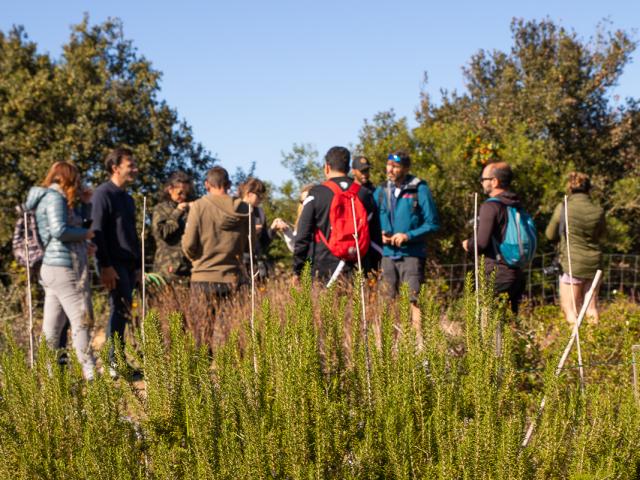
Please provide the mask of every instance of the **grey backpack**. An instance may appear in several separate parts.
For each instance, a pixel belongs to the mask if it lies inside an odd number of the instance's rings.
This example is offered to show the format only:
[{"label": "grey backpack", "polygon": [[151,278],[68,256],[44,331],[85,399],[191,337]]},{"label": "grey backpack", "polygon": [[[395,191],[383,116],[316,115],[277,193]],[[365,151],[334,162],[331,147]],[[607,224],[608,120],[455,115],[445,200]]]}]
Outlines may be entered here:
[{"label": "grey backpack", "polygon": [[24,205],[18,205],[16,209],[18,216],[14,230],[12,242],[12,248],[14,256],[19,264],[26,267],[32,268],[42,261],[45,251],[38,233],[35,210],[27,210]]}]

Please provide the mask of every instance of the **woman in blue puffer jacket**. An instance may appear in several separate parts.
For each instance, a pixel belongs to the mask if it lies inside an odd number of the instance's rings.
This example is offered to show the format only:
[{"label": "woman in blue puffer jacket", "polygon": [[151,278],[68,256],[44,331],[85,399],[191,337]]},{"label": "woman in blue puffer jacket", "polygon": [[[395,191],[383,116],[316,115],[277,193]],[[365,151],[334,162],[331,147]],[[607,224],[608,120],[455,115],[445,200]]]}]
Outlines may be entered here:
[{"label": "woman in blue puffer jacket", "polygon": [[95,363],[90,343],[90,333],[93,318],[89,294],[88,241],[94,233],[81,226],[82,220],[74,213],[73,206],[79,192],[80,178],[77,168],[72,164],[62,161],[53,164],[41,186],[31,188],[27,196],[26,208],[35,211],[38,233],[45,251],[40,272],[40,281],[45,291],[43,333],[49,346],[54,349],[58,347],[62,331],[68,317],[71,326],[72,334],[72,343],[86,379],[93,379]]}]

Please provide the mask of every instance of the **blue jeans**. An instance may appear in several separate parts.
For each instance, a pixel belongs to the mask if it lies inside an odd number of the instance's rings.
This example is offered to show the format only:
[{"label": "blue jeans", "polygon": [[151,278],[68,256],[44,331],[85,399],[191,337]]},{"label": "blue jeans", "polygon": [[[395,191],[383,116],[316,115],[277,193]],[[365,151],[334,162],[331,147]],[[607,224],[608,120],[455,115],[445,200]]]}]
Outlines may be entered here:
[{"label": "blue jeans", "polygon": [[[132,293],[136,282],[136,268],[134,264],[114,264],[113,267],[116,271],[119,278],[116,282],[116,287],[109,292],[109,299],[110,315],[106,335],[108,339],[113,339],[116,333],[124,344],[124,335],[126,323],[131,320]],[[113,346],[109,353],[111,361],[115,360]]]}]

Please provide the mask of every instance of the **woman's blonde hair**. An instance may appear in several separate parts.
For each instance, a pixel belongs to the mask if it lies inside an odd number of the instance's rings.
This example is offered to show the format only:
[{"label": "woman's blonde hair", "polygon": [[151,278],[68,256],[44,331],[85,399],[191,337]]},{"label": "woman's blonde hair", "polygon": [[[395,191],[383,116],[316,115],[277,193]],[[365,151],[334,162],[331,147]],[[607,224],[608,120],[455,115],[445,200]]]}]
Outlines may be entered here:
[{"label": "woman's blonde hair", "polygon": [[62,190],[67,201],[68,206],[72,208],[77,196],[80,185],[80,176],[77,167],[70,163],[65,161],[60,161],[54,163],[50,168],[45,178],[42,183],[42,186],[49,187],[55,183],[59,185]]},{"label": "woman's blonde hair", "polygon": [[591,183],[588,175],[584,173],[578,172],[573,171],[568,174],[567,189],[568,193],[589,193],[591,187]]}]

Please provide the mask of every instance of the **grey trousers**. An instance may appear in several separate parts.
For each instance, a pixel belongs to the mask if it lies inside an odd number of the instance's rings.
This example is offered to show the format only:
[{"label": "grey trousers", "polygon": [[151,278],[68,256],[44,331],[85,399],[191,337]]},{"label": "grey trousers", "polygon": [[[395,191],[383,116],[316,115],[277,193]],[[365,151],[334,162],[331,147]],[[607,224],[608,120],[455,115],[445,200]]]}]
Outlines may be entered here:
[{"label": "grey trousers", "polygon": [[407,283],[409,287],[410,298],[411,302],[416,302],[421,286],[424,281],[425,258],[415,257],[401,257],[397,259],[393,259],[389,257],[382,257],[381,265],[383,274],[384,286],[386,295],[392,298],[398,294],[401,283]]},{"label": "grey trousers", "polygon": [[95,362],[90,342],[90,334],[92,323],[91,304],[88,298],[89,292],[79,285],[76,273],[69,267],[42,265],[40,272],[41,283],[45,291],[43,329],[43,334],[50,348],[54,349],[58,348],[63,328],[68,317],[71,326],[72,336],[72,343],[86,379],[91,379],[94,375]]}]

